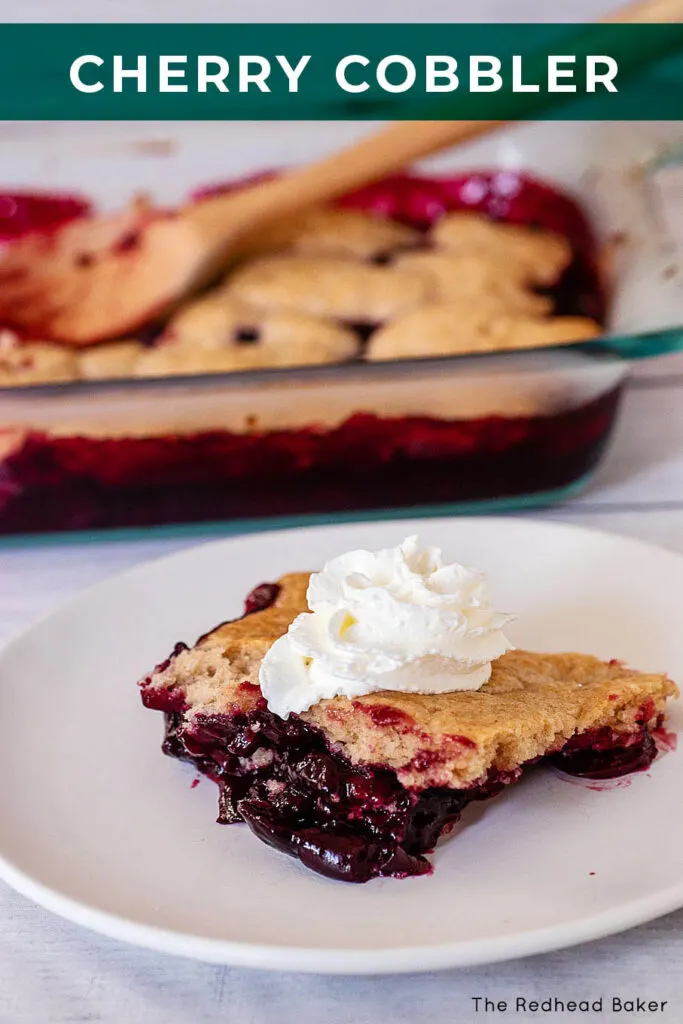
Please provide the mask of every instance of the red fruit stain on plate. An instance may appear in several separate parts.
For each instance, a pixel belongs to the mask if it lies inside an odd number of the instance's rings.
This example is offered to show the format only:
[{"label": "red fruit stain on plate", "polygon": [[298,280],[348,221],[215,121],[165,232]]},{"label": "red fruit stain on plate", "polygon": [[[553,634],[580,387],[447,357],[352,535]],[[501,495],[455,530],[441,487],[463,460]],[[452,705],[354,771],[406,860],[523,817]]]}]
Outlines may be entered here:
[{"label": "red fruit stain on plate", "polygon": [[673,732],[662,727],[652,730],[652,735],[658,750],[661,753],[674,752],[677,748],[677,735]]},{"label": "red fruit stain on plate", "polygon": [[628,777],[624,777],[596,780],[568,774],[556,768],[556,773],[561,780],[595,792],[605,792],[616,789],[630,787],[632,779]]}]

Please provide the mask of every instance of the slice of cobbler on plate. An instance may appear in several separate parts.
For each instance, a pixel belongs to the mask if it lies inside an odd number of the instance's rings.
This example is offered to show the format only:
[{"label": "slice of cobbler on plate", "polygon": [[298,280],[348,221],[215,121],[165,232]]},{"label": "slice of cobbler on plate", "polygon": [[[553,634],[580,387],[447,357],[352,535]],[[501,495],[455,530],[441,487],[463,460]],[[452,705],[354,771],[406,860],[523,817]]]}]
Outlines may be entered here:
[{"label": "slice of cobbler on plate", "polygon": [[646,674],[581,653],[542,654],[513,649],[504,632],[512,617],[494,612],[485,577],[476,570],[442,562],[441,553],[410,538],[397,548],[377,552],[355,551],[331,560],[319,574],[297,573],[260,586],[247,597],[243,618],[219,625],[190,648],[182,644],[140,684],[144,705],[166,714],[165,754],[190,762],[219,785],[219,822],[246,822],[256,836],[325,876],[359,883],[377,876],[420,875],[432,870],[424,855],[456,824],[466,804],[494,796],[531,766],[543,761],[574,775],[610,778],[649,767],[657,754],[667,699],[679,693],[667,675]]}]

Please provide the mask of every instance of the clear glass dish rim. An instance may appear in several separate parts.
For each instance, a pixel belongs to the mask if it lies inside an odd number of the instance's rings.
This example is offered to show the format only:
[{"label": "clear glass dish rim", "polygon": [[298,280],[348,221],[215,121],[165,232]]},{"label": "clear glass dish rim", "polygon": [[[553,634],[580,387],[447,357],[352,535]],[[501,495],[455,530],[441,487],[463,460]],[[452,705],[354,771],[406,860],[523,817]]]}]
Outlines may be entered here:
[{"label": "clear glass dish rim", "polygon": [[[513,372],[534,372],[533,355],[540,360],[555,353],[584,355],[591,362],[627,361],[652,357],[683,350],[683,324],[654,331],[613,336],[608,334],[589,341],[552,346],[521,348],[510,351],[491,351],[479,353],[461,353],[443,356],[377,361],[354,360],[342,363],[267,368],[250,370],[151,377],[127,377],[16,385],[0,385],[0,400],[5,396],[35,397],[59,394],[95,394],[111,391],[129,392],[168,389],[192,389],[200,391],[209,388],[223,387],[234,390],[251,386],[279,385],[286,387],[292,384],[319,381],[337,383],[362,379],[379,380],[442,369],[470,369],[473,374],[484,372],[493,359]],[[551,365],[537,369],[552,372]]]}]

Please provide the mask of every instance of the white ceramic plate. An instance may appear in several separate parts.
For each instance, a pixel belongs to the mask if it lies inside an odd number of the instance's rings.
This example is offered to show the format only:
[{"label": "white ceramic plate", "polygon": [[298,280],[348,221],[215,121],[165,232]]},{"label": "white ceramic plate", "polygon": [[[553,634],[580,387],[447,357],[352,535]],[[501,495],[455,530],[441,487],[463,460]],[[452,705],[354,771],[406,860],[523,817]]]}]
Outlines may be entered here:
[{"label": "white ceramic plate", "polygon": [[468,965],[540,952],[611,934],[683,906],[683,818],[675,813],[683,786],[683,753],[668,754],[626,785],[598,792],[541,769],[487,805],[473,807],[458,835],[439,845],[433,876],[355,886],[326,880],[257,841],[245,827],[216,825],[216,788],[206,780],[192,789],[193,770],[160,755],[161,717],[141,708],[135,683],[181,639],[191,642],[217,622],[239,614],[243,598],[253,585],[291,570],[313,568],[348,548],[393,546],[411,532],[444,547],[447,556],[480,566],[490,575],[498,608],[520,613],[510,635],[515,643],[540,650],[577,650],[626,659],[634,666],[683,678],[683,631],[680,620],[683,558],[633,541],[565,526],[507,519],[443,520],[348,525],[256,535],[212,543],[145,565],[99,585],[9,646],[0,657],[0,873],[10,884],[57,913],[116,938],[210,961],[275,969],[360,973],[421,970]]}]

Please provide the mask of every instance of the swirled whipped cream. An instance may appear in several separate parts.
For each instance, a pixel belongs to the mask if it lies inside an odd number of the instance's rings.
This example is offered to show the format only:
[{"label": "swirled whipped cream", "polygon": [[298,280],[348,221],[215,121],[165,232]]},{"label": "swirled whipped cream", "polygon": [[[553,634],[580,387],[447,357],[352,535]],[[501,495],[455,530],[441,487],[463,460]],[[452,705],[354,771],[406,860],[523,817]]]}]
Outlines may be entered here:
[{"label": "swirled whipped cream", "polygon": [[422,547],[414,535],[397,547],[374,552],[359,549],[332,559],[321,572],[311,575],[307,596],[310,612],[299,615],[267,652],[260,669],[260,685],[270,710],[281,717],[304,711],[320,700],[342,695],[352,699],[377,691],[392,690],[429,694],[478,689],[491,677],[491,662],[512,647],[503,630],[513,617],[493,611],[486,577],[479,571],[455,563],[444,565],[439,548]]}]

